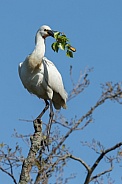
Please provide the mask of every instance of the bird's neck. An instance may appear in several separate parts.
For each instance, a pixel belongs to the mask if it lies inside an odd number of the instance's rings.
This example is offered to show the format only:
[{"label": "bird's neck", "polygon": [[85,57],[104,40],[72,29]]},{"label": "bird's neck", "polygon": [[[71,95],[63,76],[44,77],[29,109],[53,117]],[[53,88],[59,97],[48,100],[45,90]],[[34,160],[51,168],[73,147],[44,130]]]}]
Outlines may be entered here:
[{"label": "bird's neck", "polygon": [[29,63],[30,67],[34,69],[35,68],[36,68],[41,65],[43,57],[44,57],[45,51],[45,42],[44,38],[39,35],[36,35],[36,43],[35,48],[31,55],[30,56]]}]

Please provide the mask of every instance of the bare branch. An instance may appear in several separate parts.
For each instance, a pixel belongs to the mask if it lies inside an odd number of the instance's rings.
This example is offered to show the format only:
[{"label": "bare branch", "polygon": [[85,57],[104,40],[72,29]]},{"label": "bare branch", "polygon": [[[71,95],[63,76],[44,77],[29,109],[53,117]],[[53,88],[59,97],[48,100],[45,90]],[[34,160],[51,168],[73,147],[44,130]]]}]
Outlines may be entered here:
[{"label": "bare branch", "polygon": [[52,151],[46,159],[45,161],[47,162],[52,156],[56,151],[56,150],[60,148],[60,147],[69,136],[72,132],[76,130],[81,123],[81,122],[85,121],[83,120],[91,116],[95,109],[99,106],[103,104],[106,100],[111,99],[109,100],[116,99],[117,99],[121,97],[122,93],[122,91],[120,90],[118,90],[117,85],[114,87],[112,89],[110,85],[110,90],[108,87],[106,91],[104,91],[102,95],[95,105],[93,107],[92,106],[90,110],[77,121],[63,137],[62,139],[58,144]]},{"label": "bare branch", "polygon": [[15,184],[17,184],[17,182],[13,175],[13,174],[10,173],[4,169],[0,166],[0,170],[10,176],[13,180]]},{"label": "bare branch", "polygon": [[40,181],[40,179],[42,183],[42,180],[44,180],[43,183],[46,184],[45,182],[49,181],[48,180],[48,176],[49,176],[51,172],[53,172],[55,167],[62,161],[65,161],[68,157],[69,159],[69,154],[67,155],[68,154],[61,156],[59,156],[57,160],[53,163],[48,164],[48,167],[45,171],[44,173],[44,168],[41,169],[38,173],[35,181],[34,184],[38,184]]},{"label": "bare branch", "polygon": [[68,101],[75,97],[82,92],[85,88],[89,86],[90,82],[87,78],[88,77],[88,73],[92,71],[92,69],[89,69],[87,68],[84,73],[80,72],[80,75],[77,83],[75,84],[72,77],[72,66],[70,66],[70,76],[73,88],[71,92],[70,92],[68,96],[68,100],[66,101]]},{"label": "bare branch", "polygon": [[90,182],[95,179],[107,173],[112,171],[113,167],[111,166],[109,169],[102,172],[94,176],[90,179]]},{"label": "bare branch", "polygon": [[[66,134],[65,134],[61,139],[59,134],[55,135],[52,139],[50,136],[50,144],[52,144],[52,149],[47,156],[43,149],[45,145],[42,146],[42,141],[46,143],[46,138],[43,137],[41,123],[37,121],[34,122],[34,126],[35,132],[31,137],[31,146],[27,157],[24,161],[22,167],[21,176],[20,174],[19,184],[27,184],[28,182],[32,182],[29,175],[33,166],[34,170],[37,175],[35,182],[35,184],[41,183],[46,184],[48,183],[48,179],[50,175],[54,172],[54,169],[64,162],[65,165],[65,160],[69,159],[70,158],[76,161],[77,161],[83,165],[87,171],[87,175],[84,184],[87,184],[93,180],[109,172],[113,169],[112,164],[112,160],[110,160],[111,167],[109,169],[99,173],[93,176],[92,175],[94,171],[104,156],[108,159],[110,159],[105,155],[108,153],[114,150],[122,145],[122,142],[121,142],[110,148],[109,148],[105,150],[102,146],[102,152],[96,152],[100,155],[98,157],[91,167],[83,160],[74,156],[71,154],[67,153],[65,146],[64,145],[64,150],[61,146],[64,142],[70,135],[73,131],[80,130],[84,129],[92,120],[92,115],[96,108],[105,103],[106,100],[112,100],[116,101],[121,104],[122,94],[122,90],[119,84],[106,83],[103,87],[103,91],[101,96],[94,106],[91,107],[80,119],[76,120],[73,119],[70,124],[66,123],[65,118],[64,118],[62,122],[55,121],[55,123],[57,123],[63,126],[68,129]],[[1,155],[0,159],[2,164],[8,168],[4,170],[2,166],[0,169],[1,170],[7,174],[14,180],[13,171],[13,167],[19,163],[16,162],[21,162],[23,161],[23,157],[17,157],[15,153],[16,153],[16,149],[13,153],[11,150],[12,150],[8,145],[8,152],[7,157],[5,153],[0,151]],[[75,97],[77,95],[86,88],[89,83],[88,84],[87,75],[89,74],[85,74],[84,77],[81,74],[78,84],[76,85],[73,83],[74,88],[71,94],[70,99]],[[16,135],[19,137],[23,139],[24,135]],[[91,148],[95,150],[95,147]],[[38,163],[36,165],[36,159]],[[16,184],[16,180],[13,182]],[[82,83],[81,81],[82,78]],[[81,125],[82,122],[82,127]],[[7,171],[9,170],[10,172]]]},{"label": "bare branch", "polygon": [[[88,184],[91,180],[91,176],[93,172],[98,165],[99,163],[103,158],[106,154],[116,149],[116,148],[120,148],[118,147],[122,146],[122,142],[121,142],[117,144],[112,147],[102,151],[102,152],[98,158],[97,158],[92,167],[88,170],[88,175],[87,173],[86,179],[84,183],[84,184]],[[111,166],[111,168],[110,171],[112,168]]]},{"label": "bare branch", "polygon": [[90,169],[90,167],[85,163],[87,162],[85,162],[80,158],[78,158],[72,155],[69,155],[70,159],[71,157],[72,159],[77,161],[81,163],[86,169],[88,172]]},{"label": "bare branch", "polygon": [[102,159],[107,153],[112,151],[121,146],[122,144],[122,142],[121,142],[117,144],[112,147],[107,149],[104,151],[102,151],[102,152],[95,162],[91,168],[92,172],[94,170]]}]

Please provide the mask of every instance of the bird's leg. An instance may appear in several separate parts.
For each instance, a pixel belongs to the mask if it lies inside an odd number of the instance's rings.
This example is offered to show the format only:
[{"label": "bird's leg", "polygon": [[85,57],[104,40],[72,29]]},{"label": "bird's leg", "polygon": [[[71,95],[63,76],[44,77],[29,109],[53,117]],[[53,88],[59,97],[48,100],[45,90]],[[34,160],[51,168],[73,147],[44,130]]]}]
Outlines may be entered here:
[{"label": "bird's leg", "polygon": [[46,99],[45,102],[45,108],[43,110],[36,119],[41,119],[41,118],[49,107],[49,103]]},{"label": "bird's leg", "polygon": [[50,132],[53,119],[54,113],[53,111],[52,100],[50,100],[50,112],[49,117],[50,115],[49,120],[49,122],[47,126],[47,138],[49,139]]}]

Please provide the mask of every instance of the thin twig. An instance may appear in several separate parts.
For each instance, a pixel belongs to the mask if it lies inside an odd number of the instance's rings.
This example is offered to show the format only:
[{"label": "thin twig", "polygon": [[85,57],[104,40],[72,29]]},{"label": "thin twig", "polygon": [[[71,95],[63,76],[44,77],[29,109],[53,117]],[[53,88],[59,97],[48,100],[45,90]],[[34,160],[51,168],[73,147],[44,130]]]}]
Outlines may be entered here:
[{"label": "thin twig", "polygon": [[17,182],[13,175],[13,174],[10,173],[4,169],[0,166],[0,170],[10,176],[13,180],[15,184],[17,184]]},{"label": "thin twig", "polygon": [[102,152],[98,158],[97,158],[92,167],[88,170],[88,175],[87,173],[86,179],[84,183],[84,184],[88,184],[91,180],[91,176],[94,170],[95,170],[99,163],[103,158],[106,154],[114,150],[122,145],[122,142],[121,142],[117,144],[112,147],[107,149],[103,151]]},{"label": "thin twig", "polygon": [[77,161],[81,163],[86,169],[88,172],[90,169],[90,167],[85,163],[87,162],[85,162],[80,158],[78,158],[72,155],[69,155],[70,159],[71,157],[72,159]]},{"label": "thin twig", "polygon": [[45,161],[47,162],[49,159],[50,158],[51,158],[54,153],[55,151],[56,153],[56,150],[60,148],[60,147],[69,136],[73,131],[75,131],[80,124],[82,122],[83,122],[84,119],[90,116],[97,107],[101,105],[107,100],[112,98],[113,97],[114,98],[122,93],[122,92],[115,92],[117,93],[110,96],[104,96],[103,98],[101,97],[99,101],[98,99],[98,101],[93,107],[92,106],[90,110],[77,121],[77,123],[74,123],[76,124],[72,127],[70,129],[65,135],[59,143],[52,151],[46,159]]},{"label": "thin twig", "polygon": [[110,167],[109,169],[102,172],[94,176],[90,179],[90,182],[95,179],[103,175],[112,171],[113,167]]}]

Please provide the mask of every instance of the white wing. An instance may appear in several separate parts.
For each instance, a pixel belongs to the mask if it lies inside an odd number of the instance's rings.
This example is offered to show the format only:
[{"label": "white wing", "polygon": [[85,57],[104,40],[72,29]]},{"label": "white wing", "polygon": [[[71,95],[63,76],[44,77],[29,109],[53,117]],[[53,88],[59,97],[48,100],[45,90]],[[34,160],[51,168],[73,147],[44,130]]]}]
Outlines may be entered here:
[{"label": "white wing", "polygon": [[[64,88],[64,87],[61,75],[53,63],[46,58],[44,56],[43,61],[44,71],[44,75],[45,81],[46,81],[48,86],[52,89],[54,94],[53,95],[53,99],[52,99],[54,103],[54,107],[57,102],[57,104],[61,103],[60,106],[64,106],[62,107],[66,108],[66,104],[67,94]],[[60,99],[59,97],[60,95]]]}]

